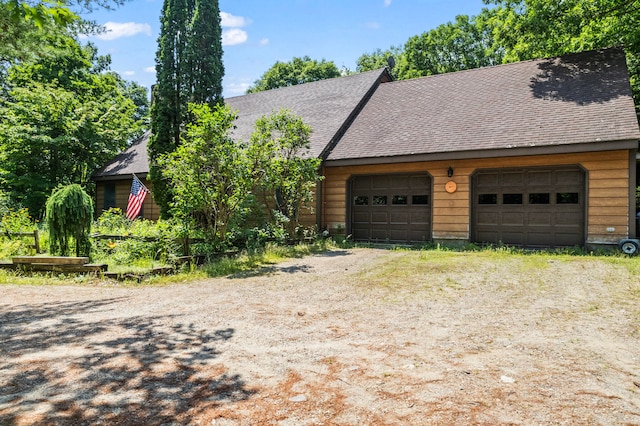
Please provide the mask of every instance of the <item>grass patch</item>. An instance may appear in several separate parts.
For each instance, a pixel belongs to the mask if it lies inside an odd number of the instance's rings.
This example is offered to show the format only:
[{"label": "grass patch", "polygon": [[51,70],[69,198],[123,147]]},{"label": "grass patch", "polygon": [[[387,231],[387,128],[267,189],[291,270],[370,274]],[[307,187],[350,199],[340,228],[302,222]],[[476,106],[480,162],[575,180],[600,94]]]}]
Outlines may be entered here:
[{"label": "grass patch", "polygon": [[41,286],[72,285],[99,285],[102,281],[99,277],[89,274],[72,274],[50,273],[28,273],[20,271],[6,270],[0,270],[0,285],[18,285]]},{"label": "grass patch", "polygon": [[[423,247],[389,246],[389,257],[384,261],[376,263],[376,267],[362,272],[355,276],[358,285],[393,290],[461,292],[471,285],[482,285],[505,291],[513,288],[513,277],[518,276],[518,285],[545,290],[553,279],[553,269],[566,263],[584,269],[593,269],[596,261],[612,266],[616,272],[605,277],[607,286],[620,281],[626,282],[626,286],[620,297],[640,297],[640,284],[636,278],[640,273],[640,257],[631,258],[617,253],[597,254],[575,249],[533,251],[507,247],[480,247],[470,244],[458,250],[431,245]],[[186,266],[173,275],[149,277],[141,283],[131,281],[137,285],[161,285],[186,282],[231,275],[248,276],[266,266],[274,265],[287,259],[298,258],[328,250],[368,246],[379,246],[355,244],[349,241],[341,243],[330,240],[320,240],[314,243],[282,246],[273,244],[259,250],[245,251],[237,255],[208,260],[202,267]],[[0,270],[0,285],[104,285],[104,280],[92,275],[67,275],[55,273],[34,274],[15,271]],[[166,265],[148,258],[125,264],[108,263],[108,271],[123,274],[145,275],[154,267]]]},{"label": "grass patch", "polygon": [[[309,244],[282,246],[271,244],[260,250],[246,251],[234,256],[223,257],[210,260],[200,267],[190,266],[185,266],[175,274],[163,276],[151,276],[141,282],[134,280],[125,281],[118,283],[125,286],[130,285],[162,285],[187,282],[214,277],[218,277],[258,270],[261,267],[278,263],[290,258],[298,258],[332,249],[338,248],[330,239]],[[0,285],[31,285],[35,286],[52,285],[99,285],[104,284],[104,280],[98,276],[89,274],[85,275],[68,275],[56,273],[27,273],[19,271],[0,270]],[[167,266],[160,262],[149,259],[141,259],[129,264],[108,263],[108,271],[122,274],[143,275],[148,273],[153,267]]]}]

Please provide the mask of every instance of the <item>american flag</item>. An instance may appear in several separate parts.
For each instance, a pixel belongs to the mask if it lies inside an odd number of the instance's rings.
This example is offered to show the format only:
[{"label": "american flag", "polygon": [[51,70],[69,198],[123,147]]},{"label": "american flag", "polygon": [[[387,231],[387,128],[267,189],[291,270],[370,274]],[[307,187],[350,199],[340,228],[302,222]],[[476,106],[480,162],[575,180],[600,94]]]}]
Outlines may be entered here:
[{"label": "american flag", "polygon": [[144,201],[149,191],[139,179],[134,175],[127,206],[126,213],[126,217],[130,220],[134,220],[139,214],[141,210]]}]

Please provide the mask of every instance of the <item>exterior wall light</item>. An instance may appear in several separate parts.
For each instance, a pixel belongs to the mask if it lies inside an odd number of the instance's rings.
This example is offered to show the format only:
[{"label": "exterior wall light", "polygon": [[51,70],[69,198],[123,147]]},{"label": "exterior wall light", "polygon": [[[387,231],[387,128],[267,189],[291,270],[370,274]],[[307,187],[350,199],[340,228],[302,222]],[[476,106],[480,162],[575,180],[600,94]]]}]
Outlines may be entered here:
[{"label": "exterior wall light", "polygon": [[450,166],[447,171],[447,176],[451,178],[452,177],[454,173],[454,169]]}]

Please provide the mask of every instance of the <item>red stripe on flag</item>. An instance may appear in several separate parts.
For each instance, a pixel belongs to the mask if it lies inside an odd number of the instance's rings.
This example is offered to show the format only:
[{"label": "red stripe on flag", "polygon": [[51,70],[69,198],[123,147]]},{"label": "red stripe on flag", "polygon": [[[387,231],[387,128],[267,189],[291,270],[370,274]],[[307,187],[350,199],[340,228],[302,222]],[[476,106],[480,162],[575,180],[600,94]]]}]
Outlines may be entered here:
[{"label": "red stripe on flag", "polygon": [[126,213],[126,217],[131,220],[134,220],[139,214],[141,210],[144,201],[149,191],[144,186],[135,175],[134,177],[129,196]]}]

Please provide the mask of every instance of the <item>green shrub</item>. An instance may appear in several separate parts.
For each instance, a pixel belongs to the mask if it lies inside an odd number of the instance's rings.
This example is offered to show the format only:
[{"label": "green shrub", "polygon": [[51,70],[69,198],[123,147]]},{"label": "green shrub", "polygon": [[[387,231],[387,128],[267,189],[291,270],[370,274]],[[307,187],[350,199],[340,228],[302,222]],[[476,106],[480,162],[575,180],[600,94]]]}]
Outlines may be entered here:
[{"label": "green shrub", "polygon": [[76,183],[55,189],[46,203],[46,221],[49,232],[49,251],[53,254],[68,255],[71,241],[75,241],[75,256],[90,256],[91,246],[89,237],[94,211],[93,202],[90,196]]},{"label": "green shrub", "polygon": [[34,231],[37,225],[33,220],[26,208],[22,208],[17,210],[10,209],[5,211],[0,220],[0,258],[4,259],[20,255],[30,255],[34,250],[34,241],[33,237],[9,235],[15,233],[29,233]]},{"label": "green shrub", "polygon": [[102,262],[123,265],[131,265],[143,263],[168,262],[171,258],[182,254],[182,246],[180,239],[189,234],[189,225],[175,220],[153,222],[149,220],[139,219],[132,221],[128,220],[120,209],[110,209],[99,216],[93,227],[95,234],[121,236],[125,238],[94,238],[94,257]]},{"label": "green shrub", "polygon": [[30,232],[35,229],[35,225],[26,207],[18,210],[9,210],[3,215],[0,221],[0,230],[4,233],[8,232],[13,233]]}]

